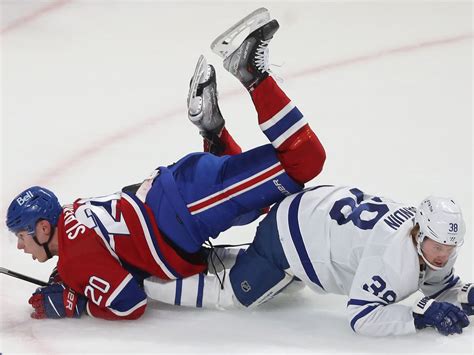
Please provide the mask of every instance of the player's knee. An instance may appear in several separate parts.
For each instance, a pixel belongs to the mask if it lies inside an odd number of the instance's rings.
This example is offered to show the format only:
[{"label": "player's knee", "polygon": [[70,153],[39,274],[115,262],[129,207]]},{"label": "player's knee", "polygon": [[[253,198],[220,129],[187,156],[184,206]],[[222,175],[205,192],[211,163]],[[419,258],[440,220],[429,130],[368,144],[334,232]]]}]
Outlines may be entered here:
[{"label": "player's knee", "polygon": [[277,294],[291,282],[293,278],[263,256],[258,254],[253,248],[249,248],[249,250],[237,258],[237,262],[231,270],[229,276],[234,295],[239,304],[247,308],[257,306],[267,301]]},{"label": "player's knee", "polygon": [[315,134],[307,124],[284,143],[288,143],[278,149],[279,158],[287,174],[299,183],[303,184],[311,180],[321,172],[326,159],[326,154],[324,148]]},{"label": "player's knee", "polygon": [[145,313],[146,307],[140,307],[134,311],[126,317],[126,319],[135,320],[139,318]]}]

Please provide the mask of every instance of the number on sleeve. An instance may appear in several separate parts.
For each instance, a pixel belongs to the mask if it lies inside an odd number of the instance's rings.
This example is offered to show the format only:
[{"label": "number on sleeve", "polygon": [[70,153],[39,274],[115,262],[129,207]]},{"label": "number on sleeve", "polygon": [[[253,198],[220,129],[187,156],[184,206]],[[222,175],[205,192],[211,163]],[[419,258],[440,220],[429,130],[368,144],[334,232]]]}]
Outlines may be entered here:
[{"label": "number on sleeve", "polygon": [[110,284],[106,281],[96,276],[91,276],[89,280],[89,285],[85,287],[85,293],[84,291],[85,296],[98,306],[100,306],[103,296],[101,295],[97,295],[97,293],[103,293],[103,294],[107,293],[110,288]]},{"label": "number on sleeve", "polygon": [[379,296],[386,288],[387,287],[386,283],[380,276],[376,275],[372,277],[372,279],[373,283],[369,286],[368,284],[364,284],[362,288],[366,291],[371,293],[385,301],[387,303],[391,303],[395,302],[396,298],[396,293],[392,290],[388,290],[384,292],[381,296]]}]

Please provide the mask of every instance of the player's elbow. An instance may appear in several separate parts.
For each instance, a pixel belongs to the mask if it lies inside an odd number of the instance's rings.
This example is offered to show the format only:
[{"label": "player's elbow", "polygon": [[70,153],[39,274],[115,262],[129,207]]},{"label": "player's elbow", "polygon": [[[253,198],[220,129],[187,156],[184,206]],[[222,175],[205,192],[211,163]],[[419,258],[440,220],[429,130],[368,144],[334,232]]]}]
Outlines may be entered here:
[{"label": "player's elbow", "polygon": [[131,315],[130,313],[130,318],[127,319],[134,320],[139,319],[145,312],[146,307],[144,306],[134,311]]},{"label": "player's elbow", "polygon": [[124,307],[120,307],[110,308],[110,310],[118,319],[129,320],[134,320],[139,318],[144,314],[147,304],[147,300],[145,297],[145,299],[138,303],[133,306]]},{"label": "player's elbow", "polygon": [[145,313],[146,305],[146,304],[143,305],[135,309],[131,312],[122,316],[122,319],[130,320],[134,320],[138,319]]},{"label": "player's elbow", "polygon": [[381,327],[380,326],[377,321],[377,314],[380,309],[380,305],[376,304],[371,304],[367,302],[363,306],[355,305],[352,299],[348,302],[348,318],[350,326],[355,333],[361,335],[369,336],[373,336],[382,335],[381,329],[377,329]]}]

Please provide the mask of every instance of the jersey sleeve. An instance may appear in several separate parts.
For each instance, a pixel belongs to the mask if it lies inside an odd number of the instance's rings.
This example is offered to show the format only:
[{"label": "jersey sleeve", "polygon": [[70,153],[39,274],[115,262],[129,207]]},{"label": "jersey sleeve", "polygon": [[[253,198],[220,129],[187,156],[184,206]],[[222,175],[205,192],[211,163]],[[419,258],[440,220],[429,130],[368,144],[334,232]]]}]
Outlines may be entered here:
[{"label": "jersey sleeve", "polygon": [[90,316],[109,320],[130,319],[138,319],[144,312],[146,307],[147,301],[146,295],[140,286],[130,274],[127,274],[120,284],[114,288],[113,287],[100,298],[102,296],[94,296],[94,291],[89,292],[88,296],[88,301],[86,306],[87,312]]},{"label": "jersey sleeve", "polygon": [[138,319],[144,312],[146,307],[147,301],[146,295],[138,282],[123,266],[112,250],[103,245],[98,247],[95,245],[90,245],[88,252],[80,253],[66,259],[60,260],[59,265],[59,271],[65,283],[76,291],[84,295],[88,300],[86,307],[89,316],[111,320],[118,319]]},{"label": "jersey sleeve", "polygon": [[428,274],[420,288],[424,295],[437,300],[438,301],[448,302],[460,306],[460,304],[457,299],[458,293],[463,284],[460,278],[455,273],[453,266],[457,257],[455,255],[442,270],[434,271],[427,271]]},{"label": "jersey sleeve", "polygon": [[[417,290],[417,280],[402,280],[391,266],[386,264],[384,258],[376,256],[362,258],[357,270],[349,295],[350,298],[347,305],[347,311],[351,327],[357,333],[370,336],[402,335],[416,332],[411,306],[400,304],[398,302]],[[406,277],[407,273],[399,275]]]}]

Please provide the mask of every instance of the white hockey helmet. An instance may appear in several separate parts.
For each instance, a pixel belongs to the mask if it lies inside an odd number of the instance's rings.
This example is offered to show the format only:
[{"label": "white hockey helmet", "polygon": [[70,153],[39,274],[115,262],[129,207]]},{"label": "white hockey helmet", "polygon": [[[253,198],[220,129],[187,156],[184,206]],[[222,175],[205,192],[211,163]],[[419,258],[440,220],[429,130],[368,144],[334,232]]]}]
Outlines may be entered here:
[{"label": "white hockey helmet", "polygon": [[419,224],[420,228],[420,234],[423,238],[427,237],[441,244],[456,246],[460,246],[463,244],[465,231],[465,224],[460,207],[450,198],[444,198],[431,196],[424,199],[421,203],[417,211],[415,218],[415,222]]},{"label": "white hockey helmet", "polygon": [[420,229],[417,240],[418,242],[418,252],[429,265],[434,269],[441,269],[430,264],[425,258],[422,252],[421,248],[423,240],[427,237],[441,244],[459,247],[464,243],[465,224],[460,207],[450,198],[445,198],[430,196],[422,201],[415,215],[415,222],[419,225]]}]

